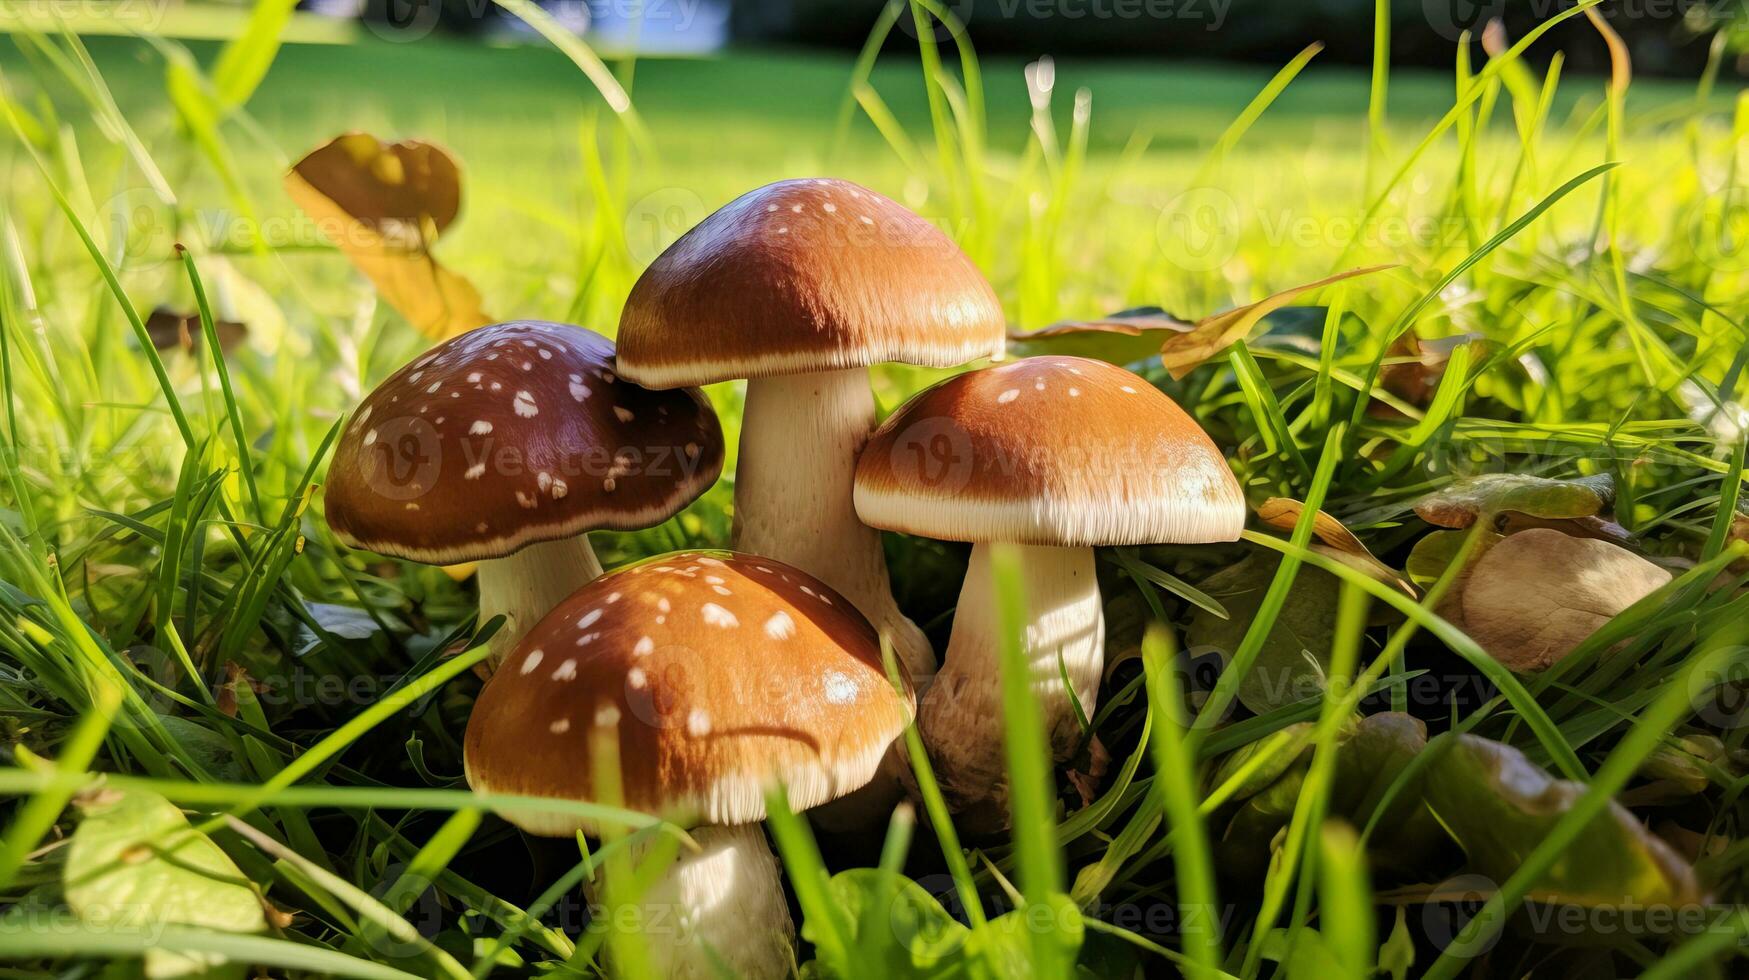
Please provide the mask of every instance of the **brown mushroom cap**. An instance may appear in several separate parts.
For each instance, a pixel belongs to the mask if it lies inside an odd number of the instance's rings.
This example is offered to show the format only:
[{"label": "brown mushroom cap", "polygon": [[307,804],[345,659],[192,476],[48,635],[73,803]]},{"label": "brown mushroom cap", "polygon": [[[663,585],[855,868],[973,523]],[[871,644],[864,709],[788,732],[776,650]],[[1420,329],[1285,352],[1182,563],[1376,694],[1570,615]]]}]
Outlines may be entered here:
[{"label": "brown mushroom cap", "polygon": [[[610,732],[617,740],[623,806],[683,822],[737,824],[764,819],[764,790],[774,781],[783,781],[797,810],[821,805],[867,783],[892,739],[907,725],[913,704],[891,687],[882,669],[876,632],[849,602],[804,572],[770,559],[727,552],[689,552],[660,556],[611,572],[576,591],[527,634],[477,699],[464,740],[468,781],[475,791],[601,802],[592,769],[594,739]],[[563,835],[583,826],[575,818],[513,811],[505,816],[532,833]]]},{"label": "brown mushroom cap", "polygon": [[348,545],[422,562],[442,564],[507,556],[527,544],[570,536],[595,528],[632,529],[659,523],[695,499],[718,478],[723,460],[721,429],[708,401],[696,390],[653,392],[615,377],[613,343],[589,330],[563,324],[520,321],[482,327],[441,343],[387,379],[365,399],[341,438],[329,471],[325,515],[336,533]]},{"label": "brown mushroom cap", "polygon": [[804,179],[778,182],[747,193],[705,218],[662,253],[637,281],[624,308],[618,336],[620,369],[627,377],[655,388],[866,366],[887,361],[947,367],[1001,352],[1004,344],[1004,319],[992,288],[966,255],[941,230],[892,200],[845,180]]},{"label": "brown mushroom cap", "polygon": [[859,460],[854,494],[859,517],[870,525],[939,539],[1072,546],[1228,541],[1238,539],[1247,513],[1241,488],[1212,440],[1173,400],[1136,375],[1103,361],[1052,355],[1025,359],[954,376],[917,395],[876,429]]}]

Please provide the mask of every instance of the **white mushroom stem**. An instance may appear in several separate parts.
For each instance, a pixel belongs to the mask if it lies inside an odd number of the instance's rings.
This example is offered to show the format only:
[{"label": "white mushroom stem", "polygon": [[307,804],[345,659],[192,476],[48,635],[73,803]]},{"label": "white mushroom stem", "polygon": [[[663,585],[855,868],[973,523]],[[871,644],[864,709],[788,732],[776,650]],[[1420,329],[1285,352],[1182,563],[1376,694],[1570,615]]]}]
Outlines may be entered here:
[{"label": "white mushroom stem", "polygon": [[856,462],[875,421],[875,405],[865,368],[754,379],[748,382],[736,475],[734,545],[737,550],[782,560],[814,575],[851,600],[882,634],[887,637],[920,692],[934,673],[935,658],[923,633],[899,611],[891,593],[880,532],[863,524],[856,515],[853,497]]},{"label": "white mushroom stem", "polygon": [[519,638],[576,589],[601,575],[603,570],[584,534],[529,545],[507,557],[479,562],[476,570],[479,592],[479,623],[483,625],[493,617],[502,614],[507,621],[490,642],[493,652],[490,661],[494,667],[512,649]]},{"label": "white mushroom stem", "polygon": [[[936,776],[952,809],[969,815],[976,830],[996,830],[1006,825],[1008,784],[1004,750],[1000,655],[1001,625],[991,567],[991,545],[979,543],[972,550],[941,672],[920,705],[918,724]],[[1024,634],[1024,649],[1054,760],[1066,759],[1080,739],[1080,728],[1063,676],[1090,718],[1094,709],[1103,666],[1104,622],[1091,547],[1015,546],[1020,558],[1028,619]]]},{"label": "white mushroom stem", "polygon": [[[795,932],[783,891],[780,866],[759,825],[697,827],[691,833],[701,850],[682,849],[672,864],[628,907],[603,907],[601,897],[613,899],[615,888],[589,887],[589,896],[603,927],[611,930],[607,943],[609,976],[627,975],[615,952],[627,943],[641,943],[651,975],[679,980],[713,980],[724,975],[756,980],[780,980],[790,975],[793,966]],[[639,872],[652,842],[633,845],[630,866]]]}]

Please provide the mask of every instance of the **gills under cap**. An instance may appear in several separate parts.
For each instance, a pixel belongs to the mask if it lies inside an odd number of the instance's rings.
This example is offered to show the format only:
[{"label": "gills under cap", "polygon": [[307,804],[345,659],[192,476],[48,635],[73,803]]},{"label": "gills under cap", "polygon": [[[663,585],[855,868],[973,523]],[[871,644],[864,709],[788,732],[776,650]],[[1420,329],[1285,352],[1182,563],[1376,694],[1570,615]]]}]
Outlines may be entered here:
[{"label": "gills under cap", "polygon": [[[660,556],[611,572],[576,591],[527,634],[478,697],[464,738],[467,781],[477,792],[548,797],[604,803],[592,767],[600,737],[616,739],[624,806],[684,823],[739,824],[764,819],[764,790],[781,780],[797,810],[824,804],[869,782],[886,748],[908,723],[913,701],[893,688],[882,670],[877,634],[853,605],[816,579],[779,561],[728,552],[689,552]],[[574,816],[512,810],[504,817],[531,833],[561,836],[590,825]]]},{"label": "gills under cap", "polygon": [[656,388],[859,367],[887,361],[946,367],[1001,353],[1005,339],[1003,315],[992,288],[972,262],[942,231],[896,202],[850,182],[831,178],[781,181],[747,193],[705,218],[662,253],[637,281],[624,309],[618,335],[620,368],[627,377]]},{"label": "gills under cap", "polygon": [[717,480],[724,459],[720,426],[708,402],[697,390],[651,391],[620,379],[613,372],[613,343],[589,330],[557,323],[519,321],[482,327],[441,343],[390,377],[366,398],[340,438],[325,491],[327,520],[344,543],[380,553],[435,564],[504,557],[530,543],[567,537],[597,528],[634,529],[658,523],[689,503]]},{"label": "gills under cap", "polygon": [[1029,358],[954,376],[917,395],[878,427],[861,455],[856,476],[855,502],[859,518],[872,526],[940,539],[1073,546],[1230,541],[1239,538],[1247,514],[1243,494],[1224,458],[1207,434],[1172,399],[1132,373],[1100,360],[1052,356]]}]

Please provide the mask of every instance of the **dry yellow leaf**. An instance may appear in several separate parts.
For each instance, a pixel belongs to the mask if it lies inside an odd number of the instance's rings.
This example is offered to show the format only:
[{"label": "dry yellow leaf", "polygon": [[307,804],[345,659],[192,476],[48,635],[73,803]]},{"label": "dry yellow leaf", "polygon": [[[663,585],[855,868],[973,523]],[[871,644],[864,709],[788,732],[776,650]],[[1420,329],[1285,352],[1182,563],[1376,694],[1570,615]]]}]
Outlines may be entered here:
[{"label": "dry yellow leaf", "polygon": [[1317,281],[1278,292],[1258,302],[1209,316],[1201,320],[1189,331],[1168,337],[1161,346],[1160,353],[1163,364],[1175,379],[1181,378],[1234,343],[1245,338],[1261,319],[1302,295],[1325,285],[1394,267],[1394,265],[1380,265],[1341,272]]},{"label": "dry yellow leaf", "polygon": [[[1418,592],[1401,574],[1375,557],[1359,538],[1336,518],[1321,510],[1313,517],[1313,535],[1319,540],[1312,548],[1368,574],[1379,582],[1392,586],[1413,598],[1418,597]],[[1304,510],[1304,503],[1290,498],[1269,498],[1255,509],[1260,521],[1281,530],[1292,531]]]},{"label": "dry yellow leaf", "polygon": [[351,132],[338,137],[312,151],[293,166],[284,179],[288,193],[377,288],[382,297],[422,333],[440,340],[493,321],[481,308],[481,295],[466,278],[441,266],[430,249],[460,211],[461,173],[453,158],[439,146],[418,140],[388,143],[364,132]]}]

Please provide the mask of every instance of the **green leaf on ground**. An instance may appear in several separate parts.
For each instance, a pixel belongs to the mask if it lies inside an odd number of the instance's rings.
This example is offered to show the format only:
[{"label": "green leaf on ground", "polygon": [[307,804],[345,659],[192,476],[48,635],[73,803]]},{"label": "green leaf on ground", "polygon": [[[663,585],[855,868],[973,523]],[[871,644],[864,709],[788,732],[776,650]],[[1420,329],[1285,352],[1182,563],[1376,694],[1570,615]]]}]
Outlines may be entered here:
[{"label": "green leaf on ground", "polygon": [[[176,924],[232,933],[262,932],[268,925],[259,896],[237,866],[209,837],[193,829],[180,809],[161,796],[147,791],[99,789],[77,802],[84,815],[72,838],[63,874],[65,901],[87,923],[125,930],[152,930]],[[242,964],[227,964],[219,957],[148,949],[145,961],[148,976],[165,977],[205,973],[233,965],[240,976]]]},{"label": "green leaf on ground", "polygon": [[[1428,808],[1465,851],[1472,871],[1504,882],[1587,789],[1579,783],[1555,779],[1513,747],[1465,733],[1429,767],[1422,785]],[[1689,906],[1704,901],[1706,895],[1691,866],[1624,807],[1612,802],[1606,811],[1581,831],[1564,858],[1530,889],[1531,901],[1589,907]]]}]

